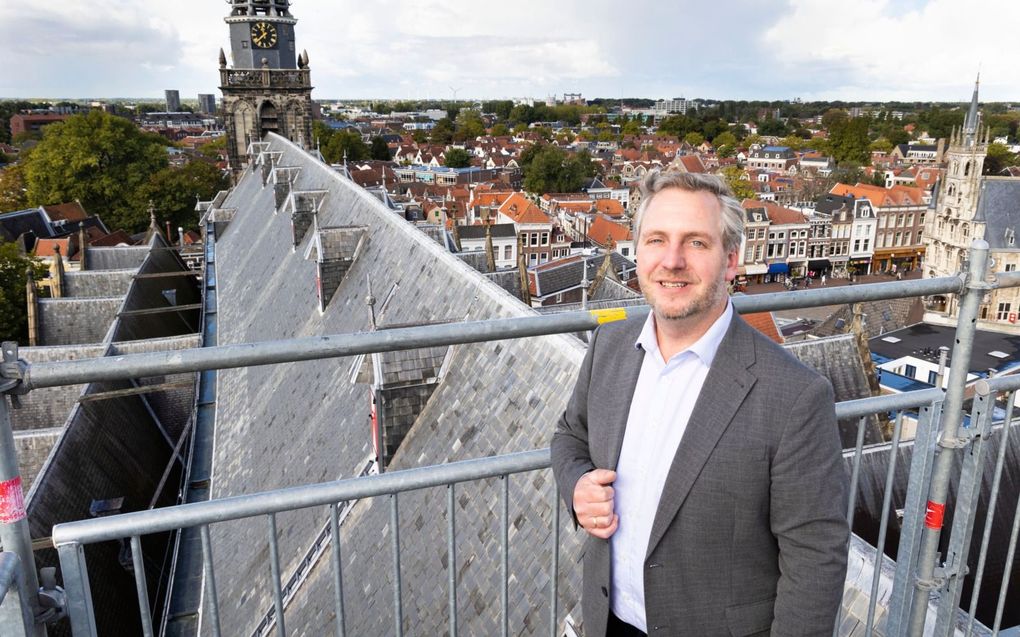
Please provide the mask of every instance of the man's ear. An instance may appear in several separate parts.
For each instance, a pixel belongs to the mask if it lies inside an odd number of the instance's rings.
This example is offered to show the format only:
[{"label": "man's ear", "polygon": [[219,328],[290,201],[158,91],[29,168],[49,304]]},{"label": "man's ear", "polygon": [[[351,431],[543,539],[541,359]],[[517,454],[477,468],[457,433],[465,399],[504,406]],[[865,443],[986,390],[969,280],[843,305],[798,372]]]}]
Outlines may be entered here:
[{"label": "man's ear", "polygon": [[725,281],[730,282],[736,278],[739,263],[738,250],[734,250],[727,253],[726,258]]}]

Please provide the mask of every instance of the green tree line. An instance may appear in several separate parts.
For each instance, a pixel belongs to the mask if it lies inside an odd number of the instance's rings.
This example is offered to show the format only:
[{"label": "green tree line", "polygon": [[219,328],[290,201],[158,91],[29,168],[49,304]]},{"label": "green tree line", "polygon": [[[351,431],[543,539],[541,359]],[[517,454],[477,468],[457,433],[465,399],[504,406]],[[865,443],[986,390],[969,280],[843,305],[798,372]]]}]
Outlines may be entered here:
[{"label": "green tree line", "polygon": [[197,226],[198,216],[194,209],[197,197],[206,201],[230,184],[210,158],[198,157],[181,168],[169,167],[168,150],[169,142],[157,135],[140,131],[131,121],[94,110],[44,127],[41,141],[33,148],[24,152],[20,162],[0,173],[0,209],[6,210],[78,200],[89,213],[99,215],[109,228],[135,232],[145,229],[149,222],[148,208],[151,200],[159,219],[189,229]]}]

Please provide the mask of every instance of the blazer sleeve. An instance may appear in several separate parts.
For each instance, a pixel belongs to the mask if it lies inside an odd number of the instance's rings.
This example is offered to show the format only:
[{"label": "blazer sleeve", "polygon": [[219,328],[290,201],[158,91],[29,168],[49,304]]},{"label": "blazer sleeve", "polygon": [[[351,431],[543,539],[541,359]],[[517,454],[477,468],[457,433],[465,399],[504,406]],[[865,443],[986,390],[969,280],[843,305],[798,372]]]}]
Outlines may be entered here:
[{"label": "blazer sleeve", "polygon": [[835,416],[833,389],[825,378],[818,377],[806,387],[791,411],[771,465],[770,525],[779,546],[779,577],[771,635],[831,635],[842,598],[847,566],[849,526],[846,516],[849,482],[842,460],[841,447]]},{"label": "blazer sleeve", "polygon": [[589,387],[598,336],[601,328],[594,331],[580,369],[574,389],[564,412],[558,422],[551,442],[551,463],[557,485],[561,495],[577,527],[577,519],[573,512],[572,498],[575,485],[582,475],[596,468],[591,458],[588,436],[588,417],[587,412]]}]

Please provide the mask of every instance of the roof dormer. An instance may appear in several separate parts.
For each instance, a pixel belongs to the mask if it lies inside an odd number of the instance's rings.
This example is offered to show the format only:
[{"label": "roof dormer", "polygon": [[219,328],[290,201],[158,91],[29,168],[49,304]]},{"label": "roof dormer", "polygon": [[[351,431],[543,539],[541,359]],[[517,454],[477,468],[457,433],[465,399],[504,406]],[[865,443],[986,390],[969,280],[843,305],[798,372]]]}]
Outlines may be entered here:
[{"label": "roof dormer", "polygon": [[317,263],[317,275],[316,279],[320,311],[324,312],[342,282],[364,248],[368,239],[367,226],[347,226],[341,227],[320,228],[315,232],[304,257]]}]

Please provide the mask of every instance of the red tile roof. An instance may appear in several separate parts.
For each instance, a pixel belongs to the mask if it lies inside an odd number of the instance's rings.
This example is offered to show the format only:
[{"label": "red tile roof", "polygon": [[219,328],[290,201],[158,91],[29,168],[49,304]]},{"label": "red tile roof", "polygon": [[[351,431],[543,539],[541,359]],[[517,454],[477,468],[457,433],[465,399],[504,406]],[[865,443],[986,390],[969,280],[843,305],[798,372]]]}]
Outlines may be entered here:
[{"label": "red tile roof", "polygon": [[924,192],[921,188],[902,185],[897,185],[888,189],[878,186],[858,183],[853,186],[839,183],[835,185],[830,192],[839,196],[851,195],[856,198],[867,198],[875,207],[921,205],[923,201]]},{"label": "red tile roof", "polygon": [[595,207],[598,212],[611,217],[618,218],[623,216],[625,212],[622,203],[615,199],[607,198],[605,199],[600,199],[595,201]]},{"label": "red tile roof", "polygon": [[55,256],[58,248],[61,255],[68,258],[68,252],[70,245],[70,237],[55,239],[42,238],[37,240],[35,247],[35,256],[40,257],[51,257]]},{"label": "red tile roof", "polygon": [[614,246],[623,241],[632,241],[632,234],[630,228],[621,224],[617,223],[601,215],[597,215],[588,230],[588,238],[593,242],[604,247],[609,247],[610,239]]},{"label": "red tile roof", "polygon": [[677,160],[688,173],[705,173],[707,170],[699,155],[685,155],[677,157]]},{"label": "red tile roof", "polygon": [[499,212],[514,220],[515,223],[528,224],[539,224],[550,223],[549,216],[537,206],[526,198],[523,194],[516,192],[508,197],[499,208]]},{"label": "red tile roof", "polygon": [[79,202],[75,201],[52,205],[46,205],[42,207],[52,221],[57,221],[61,220],[68,221],[80,221],[87,218],[87,214]]},{"label": "red tile roof", "polygon": [[771,222],[776,225],[793,224],[804,224],[808,222],[804,214],[798,211],[783,207],[773,202],[750,199],[746,199],[741,202],[744,209],[759,209],[764,208]]},{"label": "red tile roof", "polygon": [[740,315],[749,325],[770,339],[780,344],[785,343],[777,327],[772,313],[768,312],[762,312],[760,313],[747,313]]}]

